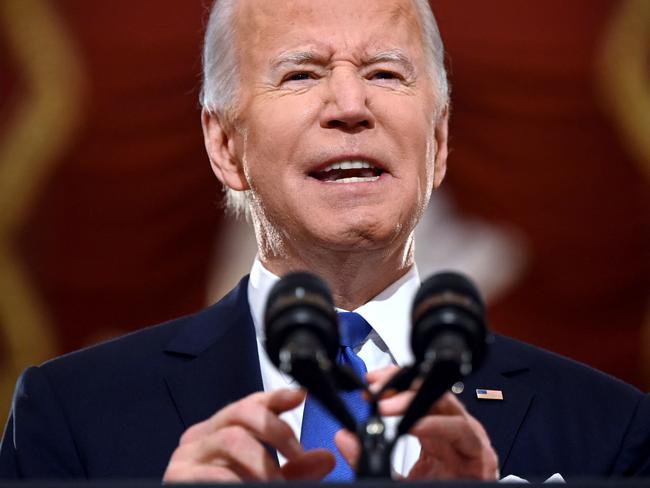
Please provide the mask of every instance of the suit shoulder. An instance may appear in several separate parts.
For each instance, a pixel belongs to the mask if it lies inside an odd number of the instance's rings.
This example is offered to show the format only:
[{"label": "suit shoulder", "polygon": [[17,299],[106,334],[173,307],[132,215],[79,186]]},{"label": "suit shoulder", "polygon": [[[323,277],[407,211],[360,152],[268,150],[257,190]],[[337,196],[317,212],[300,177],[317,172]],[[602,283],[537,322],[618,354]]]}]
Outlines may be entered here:
[{"label": "suit shoulder", "polygon": [[40,368],[49,376],[62,376],[69,374],[78,377],[86,371],[95,375],[105,370],[114,373],[124,373],[135,368],[154,368],[164,359],[164,353],[193,353],[207,347],[219,337],[226,323],[231,323],[234,315],[247,313],[246,278],[234,290],[215,304],[196,313],[178,318],[156,325],[145,328],[114,339],[57,357],[42,364]]},{"label": "suit shoulder", "polygon": [[79,368],[104,366],[116,370],[122,365],[128,365],[134,362],[141,364],[157,364],[155,358],[160,358],[163,352],[191,354],[207,347],[218,338],[225,323],[231,323],[233,316],[242,315],[248,313],[248,300],[246,292],[248,277],[244,277],[238,285],[229,293],[216,303],[198,312],[132,332],[122,336],[54,358],[42,364],[41,368],[50,373],[71,371],[78,374]]},{"label": "suit shoulder", "polygon": [[[101,365],[117,369],[121,366],[125,366],[135,359],[145,364],[148,357],[159,354],[164,350],[166,344],[184,327],[201,315],[200,313],[182,317],[160,324],[144,328],[119,337],[66,354],[47,361],[39,366],[48,374],[63,375],[69,373],[77,375],[85,368],[96,368]],[[99,370],[94,369],[95,374]]]},{"label": "suit shoulder", "polygon": [[545,349],[508,337],[496,335],[492,354],[505,364],[512,371],[519,369],[528,369],[535,379],[535,384],[555,390],[561,387],[578,388],[583,392],[587,389],[592,388],[608,395],[623,395],[639,399],[643,396],[642,392],[633,386],[613,376],[580,362]]},{"label": "suit shoulder", "polygon": [[519,398],[527,398],[525,414],[507,461],[506,471],[516,474],[526,473],[544,478],[555,472],[560,472],[563,476],[579,478],[599,476],[626,475],[645,472],[650,466],[643,467],[643,463],[648,463],[650,431],[650,397],[629,384],[579,362],[540,348],[504,336],[496,336],[488,361],[492,372],[497,372],[505,378],[504,384],[508,391]]}]

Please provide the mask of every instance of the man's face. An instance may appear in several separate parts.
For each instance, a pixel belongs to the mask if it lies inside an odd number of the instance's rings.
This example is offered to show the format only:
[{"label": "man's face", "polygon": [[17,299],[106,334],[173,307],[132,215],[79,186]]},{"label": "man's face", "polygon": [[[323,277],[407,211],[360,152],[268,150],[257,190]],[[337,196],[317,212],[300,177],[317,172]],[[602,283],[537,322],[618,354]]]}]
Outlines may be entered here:
[{"label": "man's face", "polygon": [[219,176],[232,188],[253,190],[254,208],[265,238],[281,242],[284,252],[293,253],[315,248],[343,251],[403,248],[426,205],[434,182],[434,168],[437,155],[436,184],[443,178],[446,153],[446,119],[433,120],[437,101],[428,72],[419,20],[411,0],[243,0],[237,14],[236,31],[240,72],[239,105],[230,137],[232,161],[239,166],[239,173]]}]

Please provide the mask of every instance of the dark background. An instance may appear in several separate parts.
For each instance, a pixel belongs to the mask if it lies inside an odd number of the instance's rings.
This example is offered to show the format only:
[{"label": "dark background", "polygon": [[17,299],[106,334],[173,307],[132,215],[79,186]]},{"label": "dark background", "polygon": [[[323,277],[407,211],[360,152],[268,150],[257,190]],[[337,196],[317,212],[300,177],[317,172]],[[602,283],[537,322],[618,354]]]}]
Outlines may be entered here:
[{"label": "dark background", "polygon": [[[138,328],[198,310],[213,300],[251,265],[235,252],[252,238],[222,215],[220,185],[212,174],[204,152],[199,118],[200,48],[209,1],[8,0],[0,3],[0,345],[0,411],[6,411],[17,375],[25,366]],[[544,2],[432,0],[446,47],[452,90],[451,151],[445,193],[456,209],[455,219],[470,220],[516,237],[520,265],[490,302],[490,318],[494,329],[581,360],[646,389],[650,386],[650,328],[648,324],[650,142],[639,127],[647,121],[648,91],[649,3],[642,0],[548,0]],[[496,275],[509,259],[486,259]],[[436,235],[418,242],[436,252]]]}]

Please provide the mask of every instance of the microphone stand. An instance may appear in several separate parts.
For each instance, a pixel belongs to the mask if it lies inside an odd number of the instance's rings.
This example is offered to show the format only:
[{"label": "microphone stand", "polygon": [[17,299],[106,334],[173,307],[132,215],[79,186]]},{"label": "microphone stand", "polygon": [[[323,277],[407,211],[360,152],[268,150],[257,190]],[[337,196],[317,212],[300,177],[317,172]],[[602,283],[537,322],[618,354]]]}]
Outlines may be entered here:
[{"label": "microphone stand", "polygon": [[358,479],[388,480],[392,479],[391,466],[391,456],[397,437],[390,441],[386,437],[385,425],[379,414],[378,407],[379,397],[372,394],[370,405],[371,409],[369,419],[357,431],[357,435],[361,443],[361,454],[358,463],[356,473]]},{"label": "microphone stand", "polygon": [[[357,469],[357,478],[362,479],[392,479],[391,468],[391,456],[398,439],[409,431],[418,420],[427,414],[432,405],[458,380],[471,372],[471,356],[458,355],[456,350],[444,349],[437,354],[433,351],[427,354],[421,364],[402,369],[376,394],[369,393],[371,409],[369,419],[357,432],[362,448]],[[385,425],[379,414],[379,401],[384,392],[391,390],[403,391],[409,388],[413,380],[418,377],[425,378],[402,418],[392,439],[386,439]]]},{"label": "microphone stand", "polygon": [[[292,375],[301,383],[310,385],[309,390],[345,428],[355,433],[361,443],[361,451],[356,472],[358,480],[392,480],[391,456],[398,439],[409,431],[414,424],[428,412],[431,406],[455,381],[469,373],[466,361],[459,363],[456,357],[448,357],[444,354],[428,354],[422,363],[402,369],[377,393],[371,393],[365,384],[350,370],[320,357],[315,362],[313,354],[308,354],[308,349],[299,346],[284,355],[281,369]],[[408,407],[392,438],[387,438],[385,425],[379,413],[379,402],[384,393],[389,390],[406,391],[416,377],[424,377],[424,381]],[[344,390],[362,389],[368,396],[370,411],[368,420],[362,424],[358,425],[340,397],[336,392],[337,388]],[[312,378],[321,378],[315,383]]]}]

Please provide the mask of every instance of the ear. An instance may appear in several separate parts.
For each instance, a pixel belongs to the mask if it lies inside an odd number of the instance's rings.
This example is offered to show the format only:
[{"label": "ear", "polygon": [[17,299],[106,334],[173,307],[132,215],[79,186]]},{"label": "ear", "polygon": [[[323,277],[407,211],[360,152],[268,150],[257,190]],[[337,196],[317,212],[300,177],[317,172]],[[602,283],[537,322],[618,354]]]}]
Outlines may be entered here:
[{"label": "ear", "polygon": [[236,153],[234,136],[235,132],[233,127],[225,122],[219,115],[203,110],[201,118],[204,138],[204,143],[208,154],[212,169],[217,178],[227,187],[238,191],[247,190],[249,187],[245,175],[243,165]]},{"label": "ear", "polygon": [[442,182],[446,173],[446,165],[448,153],[448,132],[449,110],[449,106],[446,106],[436,122],[435,132],[436,152],[434,166],[434,188],[438,188]]}]

